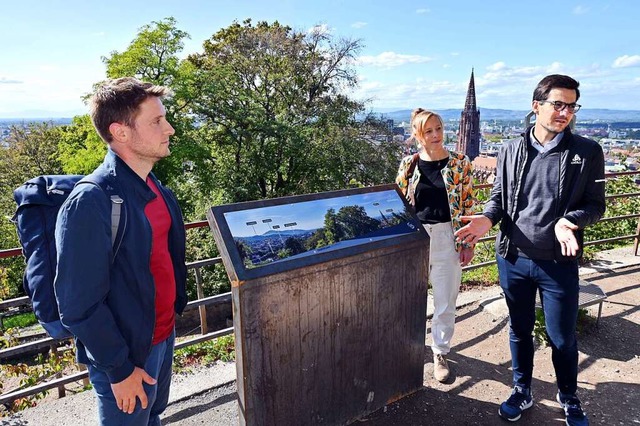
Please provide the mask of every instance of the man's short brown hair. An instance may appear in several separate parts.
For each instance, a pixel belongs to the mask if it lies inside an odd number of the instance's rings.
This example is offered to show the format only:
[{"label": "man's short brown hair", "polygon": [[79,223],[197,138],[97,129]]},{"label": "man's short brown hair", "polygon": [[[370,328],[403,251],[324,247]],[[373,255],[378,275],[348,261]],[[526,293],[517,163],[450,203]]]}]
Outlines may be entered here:
[{"label": "man's short brown hair", "polygon": [[110,125],[115,122],[124,124],[128,126],[133,126],[140,104],[150,97],[156,97],[163,98],[171,94],[170,89],[149,83],[143,82],[133,77],[124,77],[116,79],[109,79],[99,85],[90,100],[90,113],[93,124],[101,138],[107,143],[112,142],[113,137],[109,129]]}]

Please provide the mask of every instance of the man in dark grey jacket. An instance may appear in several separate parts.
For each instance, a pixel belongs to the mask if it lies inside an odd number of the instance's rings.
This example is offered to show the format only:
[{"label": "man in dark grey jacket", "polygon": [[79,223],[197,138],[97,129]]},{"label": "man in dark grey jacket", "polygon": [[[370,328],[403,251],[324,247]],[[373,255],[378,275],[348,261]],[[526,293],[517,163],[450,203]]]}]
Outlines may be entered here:
[{"label": "man in dark grey jacket", "polygon": [[588,420],[576,395],[577,387],[578,353],[575,329],[577,320],[579,287],[578,260],[582,253],[584,227],[598,221],[605,212],[604,156],[601,148],[595,141],[572,134],[568,126],[578,109],[579,83],[569,76],[549,75],[541,80],[533,94],[532,108],[536,116],[535,125],[527,129],[520,139],[504,144],[498,156],[496,179],[488,202],[482,215],[462,217],[468,224],[456,233],[457,238],[468,243],[474,243],[500,221],[500,230],[496,240],[496,252],[500,281],[510,313],[510,344],[513,374],[513,390],[511,396],[499,407],[499,415],[506,420],[515,421],[521,417],[522,411],[533,406],[531,387],[534,352],[532,334],[535,321],[535,296],[540,293],[558,386],[557,400],[565,411],[566,425],[588,425]]}]

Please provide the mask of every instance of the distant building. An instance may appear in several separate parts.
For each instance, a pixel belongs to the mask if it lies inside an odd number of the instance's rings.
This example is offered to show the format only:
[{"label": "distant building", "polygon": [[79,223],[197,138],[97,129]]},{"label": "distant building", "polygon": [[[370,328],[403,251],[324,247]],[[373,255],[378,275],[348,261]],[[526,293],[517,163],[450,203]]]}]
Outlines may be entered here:
[{"label": "distant building", "polygon": [[405,136],[405,131],[404,127],[400,126],[394,126],[392,130],[394,136],[398,135]]},{"label": "distant building", "polygon": [[473,175],[476,180],[480,183],[493,183],[495,178],[497,161],[497,157],[491,157],[479,156],[472,161],[473,167]]},{"label": "distant building", "polygon": [[477,108],[475,91],[474,74],[472,69],[471,77],[468,88],[464,109],[461,114],[458,142],[456,148],[457,151],[466,154],[472,162],[480,154],[480,113]]}]

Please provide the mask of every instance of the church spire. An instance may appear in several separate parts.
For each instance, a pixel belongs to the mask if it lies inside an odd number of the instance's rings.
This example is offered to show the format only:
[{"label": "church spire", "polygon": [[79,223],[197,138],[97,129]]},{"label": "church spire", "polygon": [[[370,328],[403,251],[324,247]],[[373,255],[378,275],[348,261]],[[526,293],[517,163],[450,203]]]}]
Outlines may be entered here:
[{"label": "church spire", "polygon": [[464,109],[461,114],[460,126],[458,136],[457,151],[466,154],[472,162],[479,155],[480,147],[480,127],[479,123],[480,113],[477,108],[476,101],[474,75],[474,71],[472,67],[471,77],[469,83]]},{"label": "church spire", "polygon": [[477,109],[476,102],[475,86],[474,77],[474,71],[472,67],[471,77],[469,83],[466,100],[464,110],[467,111],[474,111]]}]

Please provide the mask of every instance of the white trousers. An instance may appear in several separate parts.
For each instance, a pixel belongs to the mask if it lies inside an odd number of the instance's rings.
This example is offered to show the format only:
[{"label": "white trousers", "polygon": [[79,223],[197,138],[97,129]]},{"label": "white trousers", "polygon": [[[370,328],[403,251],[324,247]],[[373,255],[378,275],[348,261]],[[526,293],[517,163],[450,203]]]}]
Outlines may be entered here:
[{"label": "white trousers", "polygon": [[423,224],[430,238],[429,280],[431,284],[434,304],[434,310],[431,327],[432,343],[431,347],[434,354],[445,354],[449,353],[455,325],[456,300],[459,292],[462,271],[459,254],[455,249],[453,231],[451,222],[433,224]]}]

